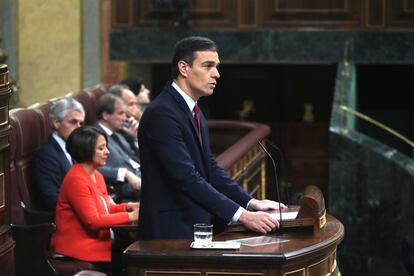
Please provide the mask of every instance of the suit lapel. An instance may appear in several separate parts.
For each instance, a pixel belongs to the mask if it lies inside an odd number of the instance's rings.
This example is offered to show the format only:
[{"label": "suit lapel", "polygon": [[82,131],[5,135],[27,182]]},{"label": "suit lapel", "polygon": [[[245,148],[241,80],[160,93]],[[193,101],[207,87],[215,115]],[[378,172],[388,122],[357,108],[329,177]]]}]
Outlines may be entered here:
[{"label": "suit lapel", "polygon": [[[193,130],[194,138],[197,142],[198,143],[201,150],[202,154],[204,154],[203,146],[200,143],[198,139],[198,127],[193,116],[192,111],[193,110],[189,110],[188,106],[184,99],[183,98],[171,85],[168,85],[167,90],[172,95],[180,109],[186,114],[188,120],[189,120]],[[203,143],[204,145],[204,139],[202,139]],[[200,114],[202,114],[201,110],[200,109]],[[202,132],[202,136],[204,135]]]},{"label": "suit lapel", "polygon": [[200,127],[202,131],[202,143],[201,145],[198,136],[198,127],[193,116],[191,111],[183,98],[171,85],[172,84],[167,84],[167,87],[165,89],[173,98],[179,108],[186,116],[192,129],[194,142],[198,145],[199,150],[200,154],[205,170],[206,175],[209,180],[209,168],[208,170],[209,164],[209,155],[206,150],[208,146],[207,143],[208,139],[206,139],[208,132],[207,127],[206,120],[201,110],[200,111]]},{"label": "suit lapel", "polygon": [[58,154],[64,165],[66,170],[68,171],[72,166],[69,161],[65,153],[59,145],[57,141],[52,137],[54,136],[50,136],[49,139],[49,140],[54,148]]}]

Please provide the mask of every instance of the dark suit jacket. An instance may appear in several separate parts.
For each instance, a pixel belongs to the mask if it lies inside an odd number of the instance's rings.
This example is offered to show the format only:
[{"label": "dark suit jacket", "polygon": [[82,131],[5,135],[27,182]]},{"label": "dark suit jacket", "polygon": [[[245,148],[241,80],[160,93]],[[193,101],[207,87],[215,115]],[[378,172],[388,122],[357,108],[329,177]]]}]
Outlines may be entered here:
[{"label": "dark suit jacket", "polygon": [[64,177],[71,167],[71,165],[63,151],[51,134],[46,141],[35,154],[32,160],[31,167],[32,178],[37,197],[36,203],[45,210],[55,211],[60,187]]},{"label": "dark suit jacket", "polygon": [[140,121],[138,142],[140,150],[142,179],[141,198],[138,232],[138,239],[166,239],[193,238],[193,223],[211,223],[214,217],[218,217],[224,222],[229,222],[234,214],[240,206],[246,207],[251,196],[244,192],[240,186],[229,178],[223,169],[219,167],[212,155],[209,145],[208,128],[205,118],[201,112],[202,145],[199,143],[195,121],[190,110],[182,97],[171,85],[167,85],[162,93],[158,95],[145,111]]},{"label": "dark suit jacket", "polygon": [[[117,143],[111,136],[107,136],[108,142],[107,146],[110,153],[105,166],[101,167],[98,169],[104,176],[106,181],[113,183],[117,182],[120,187],[120,193],[118,196],[118,201],[135,201],[139,199],[139,193],[133,189],[131,185],[126,182],[118,182],[116,179],[119,168],[125,168],[139,176],[141,175],[140,169],[136,170],[132,167],[131,163],[129,158],[125,152]],[[114,133],[125,147],[129,147],[129,144],[122,135],[118,133]],[[101,131],[105,132],[99,124],[96,124],[95,127]]]}]

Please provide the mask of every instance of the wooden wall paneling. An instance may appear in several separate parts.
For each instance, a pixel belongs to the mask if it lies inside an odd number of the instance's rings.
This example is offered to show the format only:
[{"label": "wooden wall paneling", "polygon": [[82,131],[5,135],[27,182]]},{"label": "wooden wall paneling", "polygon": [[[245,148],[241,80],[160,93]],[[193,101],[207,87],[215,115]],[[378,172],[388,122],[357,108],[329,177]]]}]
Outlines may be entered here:
[{"label": "wooden wall paneling", "polygon": [[[189,0],[185,9],[189,19],[188,24],[190,28],[276,28],[284,27],[289,28],[298,28],[303,27],[318,28],[341,29],[345,28],[358,29],[374,28],[378,29],[395,28],[414,28],[414,0],[314,0],[310,1],[302,0]],[[113,27],[163,27],[168,28],[177,27],[178,12],[172,1],[122,0],[112,0]]]},{"label": "wooden wall paneling", "polygon": [[[207,1],[197,0],[190,0],[185,10],[188,13],[191,27],[236,27],[237,13],[237,0],[211,0]],[[141,27],[173,27],[179,15],[178,15],[177,10],[169,1],[156,3],[150,1],[140,0],[135,0],[134,11],[134,26]]]},{"label": "wooden wall paneling", "polygon": [[386,8],[387,10],[387,14],[389,23],[387,24],[391,27],[404,28],[414,28],[414,0],[390,0]]},{"label": "wooden wall paneling", "polygon": [[237,12],[238,20],[238,27],[242,28],[251,27],[258,27],[259,9],[260,9],[258,0],[238,0],[237,4],[238,8],[238,14]]},{"label": "wooden wall paneling", "polygon": [[9,102],[11,91],[9,87],[8,68],[6,64],[0,64],[0,268],[0,276],[5,275],[14,275],[14,243],[9,233],[10,227],[10,171],[9,167],[10,161],[9,156],[10,146],[9,141],[10,129],[8,113],[9,115]]},{"label": "wooden wall paneling", "polygon": [[112,22],[114,27],[129,27],[133,26],[133,22],[134,10],[133,8],[134,0],[116,0],[112,1],[112,9],[113,15],[112,13],[113,22]]},{"label": "wooden wall paneling", "polygon": [[360,19],[361,15],[360,2],[356,0],[319,0],[315,1],[295,0],[264,0],[264,4],[263,11],[264,15],[263,20],[263,26],[268,27],[324,27],[328,28],[337,27],[356,27],[360,26]]},{"label": "wooden wall paneling", "polygon": [[236,27],[237,13],[237,0],[217,0],[213,1],[197,0],[192,0],[190,5],[189,10],[193,17],[193,22],[192,26],[197,27]]},{"label": "wooden wall paneling", "polygon": [[383,28],[385,27],[386,19],[385,13],[386,7],[386,0],[366,0],[366,10],[365,8],[366,16],[365,14],[366,22],[366,27],[371,28]]}]

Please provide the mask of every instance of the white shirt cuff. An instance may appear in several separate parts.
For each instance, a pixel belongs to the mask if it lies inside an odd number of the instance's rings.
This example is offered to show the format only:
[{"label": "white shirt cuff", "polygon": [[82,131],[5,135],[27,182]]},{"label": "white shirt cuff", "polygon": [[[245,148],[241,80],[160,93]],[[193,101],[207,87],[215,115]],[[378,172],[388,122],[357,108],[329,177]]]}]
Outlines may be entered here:
[{"label": "white shirt cuff", "polygon": [[249,207],[250,203],[255,199],[251,199],[247,204],[246,209],[249,210]]},{"label": "white shirt cuff", "polygon": [[118,170],[117,177],[117,181],[123,182],[125,181],[125,177],[127,170],[126,168],[121,168],[119,169]]},{"label": "white shirt cuff", "polygon": [[233,216],[231,220],[231,223],[235,223],[238,222],[239,219],[243,211],[244,211],[246,210],[242,207],[239,207],[239,208]]}]

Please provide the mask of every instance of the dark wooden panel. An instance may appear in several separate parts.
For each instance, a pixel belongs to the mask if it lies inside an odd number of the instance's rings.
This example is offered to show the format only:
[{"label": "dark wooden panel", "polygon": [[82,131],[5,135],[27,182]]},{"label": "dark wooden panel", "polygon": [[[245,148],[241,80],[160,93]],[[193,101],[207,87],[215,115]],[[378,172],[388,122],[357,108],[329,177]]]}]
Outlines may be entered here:
[{"label": "dark wooden panel", "polygon": [[134,26],[141,27],[177,27],[177,22],[186,18],[190,27],[236,27],[236,0],[212,0],[208,1],[196,0],[190,0],[181,13],[179,7],[172,4],[173,1],[154,1],[134,0]]},{"label": "dark wooden panel", "polygon": [[320,122],[296,122],[287,125],[287,139],[289,143],[285,145],[286,149],[287,163],[287,181],[292,184],[292,192],[301,192],[307,185],[314,185],[319,187],[325,196],[327,194],[328,170],[328,154],[327,150],[328,146],[329,129],[328,123]]},{"label": "dark wooden panel", "polygon": [[366,6],[367,4],[366,12],[367,10],[366,22],[366,26],[370,28],[381,28],[385,27],[385,19],[386,21],[385,10],[386,0],[366,0]]},{"label": "dark wooden panel", "polygon": [[14,243],[9,234],[10,212],[10,182],[9,178],[10,172],[9,163],[10,165],[9,156],[10,155],[9,148],[9,142],[8,142],[10,131],[8,116],[8,112],[9,108],[8,103],[11,91],[9,87],[8,72],[8,66],[0,63],[0,268],[0,275],[14,275]]},{"label": "dark wooden panel", "polygon": [[177,1],[113,0],[112,5],[113,27],[167,27],[212,28],[274,28],[285,27],[289,28],[306,27],[318,27],[333,29],[350,28],[355,29],[378,28],[414,28],[414,0],[315,0],[311,1],[305,0],[199,0]]},{"label": "dark wooden panel", "polygon": [[113,20],[113,25],[116,26],[132,26],[133,24],[133,0],[117,0],[112,2]]},{"label": "dark wooden panel", "polygon": [[388,12],[389,22],[389,27],[408,28],[413,28],[414,24],[414,0],[394,0],[389,2],[389,7],[387,11]]},{"label": "dark wooden panel", "polygon": [[239,5],[239,9],[238,13],[239,19],[239,24],[238,22],[239,27],[253,27],[257,26],[259,8],[258,4],[259,5],[258,1],[254,0],[240,0]]},{"label": "dark wooden panel", "polygon": [[310,1],[298,0],[277,0],[273,1],[264,1],[262,25],[266,27],[294,26],[321,27],[356,27],[360,26],[361,14],[360,1],[354,0],[337,0],[333,1],[327,0]]}]

